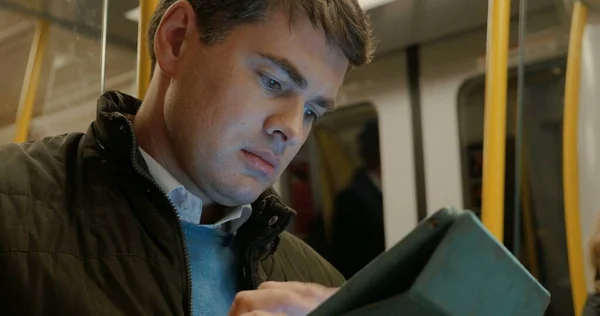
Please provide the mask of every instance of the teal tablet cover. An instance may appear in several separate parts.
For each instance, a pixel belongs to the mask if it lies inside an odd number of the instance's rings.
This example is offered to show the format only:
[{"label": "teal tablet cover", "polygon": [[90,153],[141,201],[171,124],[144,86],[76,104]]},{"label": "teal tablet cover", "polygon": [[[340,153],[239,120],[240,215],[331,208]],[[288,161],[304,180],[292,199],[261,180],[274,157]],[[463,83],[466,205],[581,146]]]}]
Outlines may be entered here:
[{"label": "teal tablet cover", "polygon": [[447,208],[437,212],[422,222],[404,239],[374,260],[341,287],[339,291],[309,315],[313,316],[332,315],[367,316],[393,315],[415,315],[432,316],[436,315],[535,316],[543,315],[549,303],[550,295],[504,246],[491,235],[472,212]]}]

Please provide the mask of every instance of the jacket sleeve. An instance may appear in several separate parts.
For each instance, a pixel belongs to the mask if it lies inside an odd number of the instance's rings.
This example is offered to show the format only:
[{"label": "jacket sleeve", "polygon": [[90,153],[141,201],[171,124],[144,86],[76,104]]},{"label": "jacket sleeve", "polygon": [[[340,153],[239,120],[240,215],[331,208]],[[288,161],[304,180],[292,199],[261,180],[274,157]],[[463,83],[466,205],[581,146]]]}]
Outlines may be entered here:
[{"label": "jacket sleeve", "polygon": [[590,294],[587,299],[583,310],[582,316],[600,316],[600,294]]},{"label": "jacket sleeve", "polygon": [[295,236],[287,232],[283,232],[280,236],[281,240],[278,248],[273,255],[261,263],[262,277],[265,281],[293,281],[317,283],[329,287],[339,287],[346,281],[341,273],[307,244]]}]

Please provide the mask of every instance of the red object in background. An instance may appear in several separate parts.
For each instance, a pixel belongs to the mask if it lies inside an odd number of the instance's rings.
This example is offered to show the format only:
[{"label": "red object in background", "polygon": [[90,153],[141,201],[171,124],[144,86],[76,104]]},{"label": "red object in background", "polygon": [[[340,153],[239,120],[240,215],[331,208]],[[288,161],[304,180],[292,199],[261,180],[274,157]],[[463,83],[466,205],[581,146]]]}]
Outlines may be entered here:
[{"label": "red object in background", "polygon": [[299,235],[304,235],[309,233],[310,225],[314,216],[312,192],[310,180],[310,167],[308,163],[304,162],[300,162],[296,163],[293,163],[288,166],[288,171],[290,175],[289,185],[290,191],[290,201],[291,206],[297,213],[295,223],[294,232]]}]

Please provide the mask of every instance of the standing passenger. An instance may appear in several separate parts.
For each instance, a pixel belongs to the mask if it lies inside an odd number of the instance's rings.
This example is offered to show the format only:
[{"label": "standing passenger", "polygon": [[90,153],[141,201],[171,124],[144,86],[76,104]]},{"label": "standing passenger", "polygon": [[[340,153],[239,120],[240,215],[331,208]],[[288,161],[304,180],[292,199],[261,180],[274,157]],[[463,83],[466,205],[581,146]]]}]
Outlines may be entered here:
[{"label": "standing passenger", "polygon": [[266,315],[270,312],[306,314],[326,298],[344,281],[341,275],[304,243],[283,231],[294,214],[270,188],[305,142],[314,121],[331,110],[347,70],[369,62],[373,50],[369,22],[356,0],[317,1],[313,0],[161,0],[150,25],[149,44],[154,74],[143,102],[120,92],[107,92],[99,98],[97,117],[85,134],[73,133],[20,144],[0,146],[0,304],[4,315],[228,315],[237,315],[253,311]]},{"label": "standing passenger", "polygon": [[332,235],[331,260],[335,267],[348,279],[352,276],[385,250],[384,224],[383,217],[383,203],[381,185],[381,171],[378,124],[376,120],[367,123],[358,139],[363,165],[356,173],[351,184],[336,197],[332,226]]}]

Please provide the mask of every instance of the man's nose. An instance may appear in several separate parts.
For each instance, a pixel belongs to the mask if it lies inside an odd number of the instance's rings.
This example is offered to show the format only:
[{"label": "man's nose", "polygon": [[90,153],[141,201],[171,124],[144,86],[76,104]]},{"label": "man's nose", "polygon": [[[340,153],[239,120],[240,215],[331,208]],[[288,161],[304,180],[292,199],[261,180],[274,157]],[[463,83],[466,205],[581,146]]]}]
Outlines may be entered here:
[{"label": "man's nose", "polygon": [[266,118],[264,126],[265,132],[279,139],[288,146],[293,146],[301,144],[306,126],[304,116],[304,103],[298,96],[293,98],[287,98],[284,104],[278,104],[276,110]]}]

